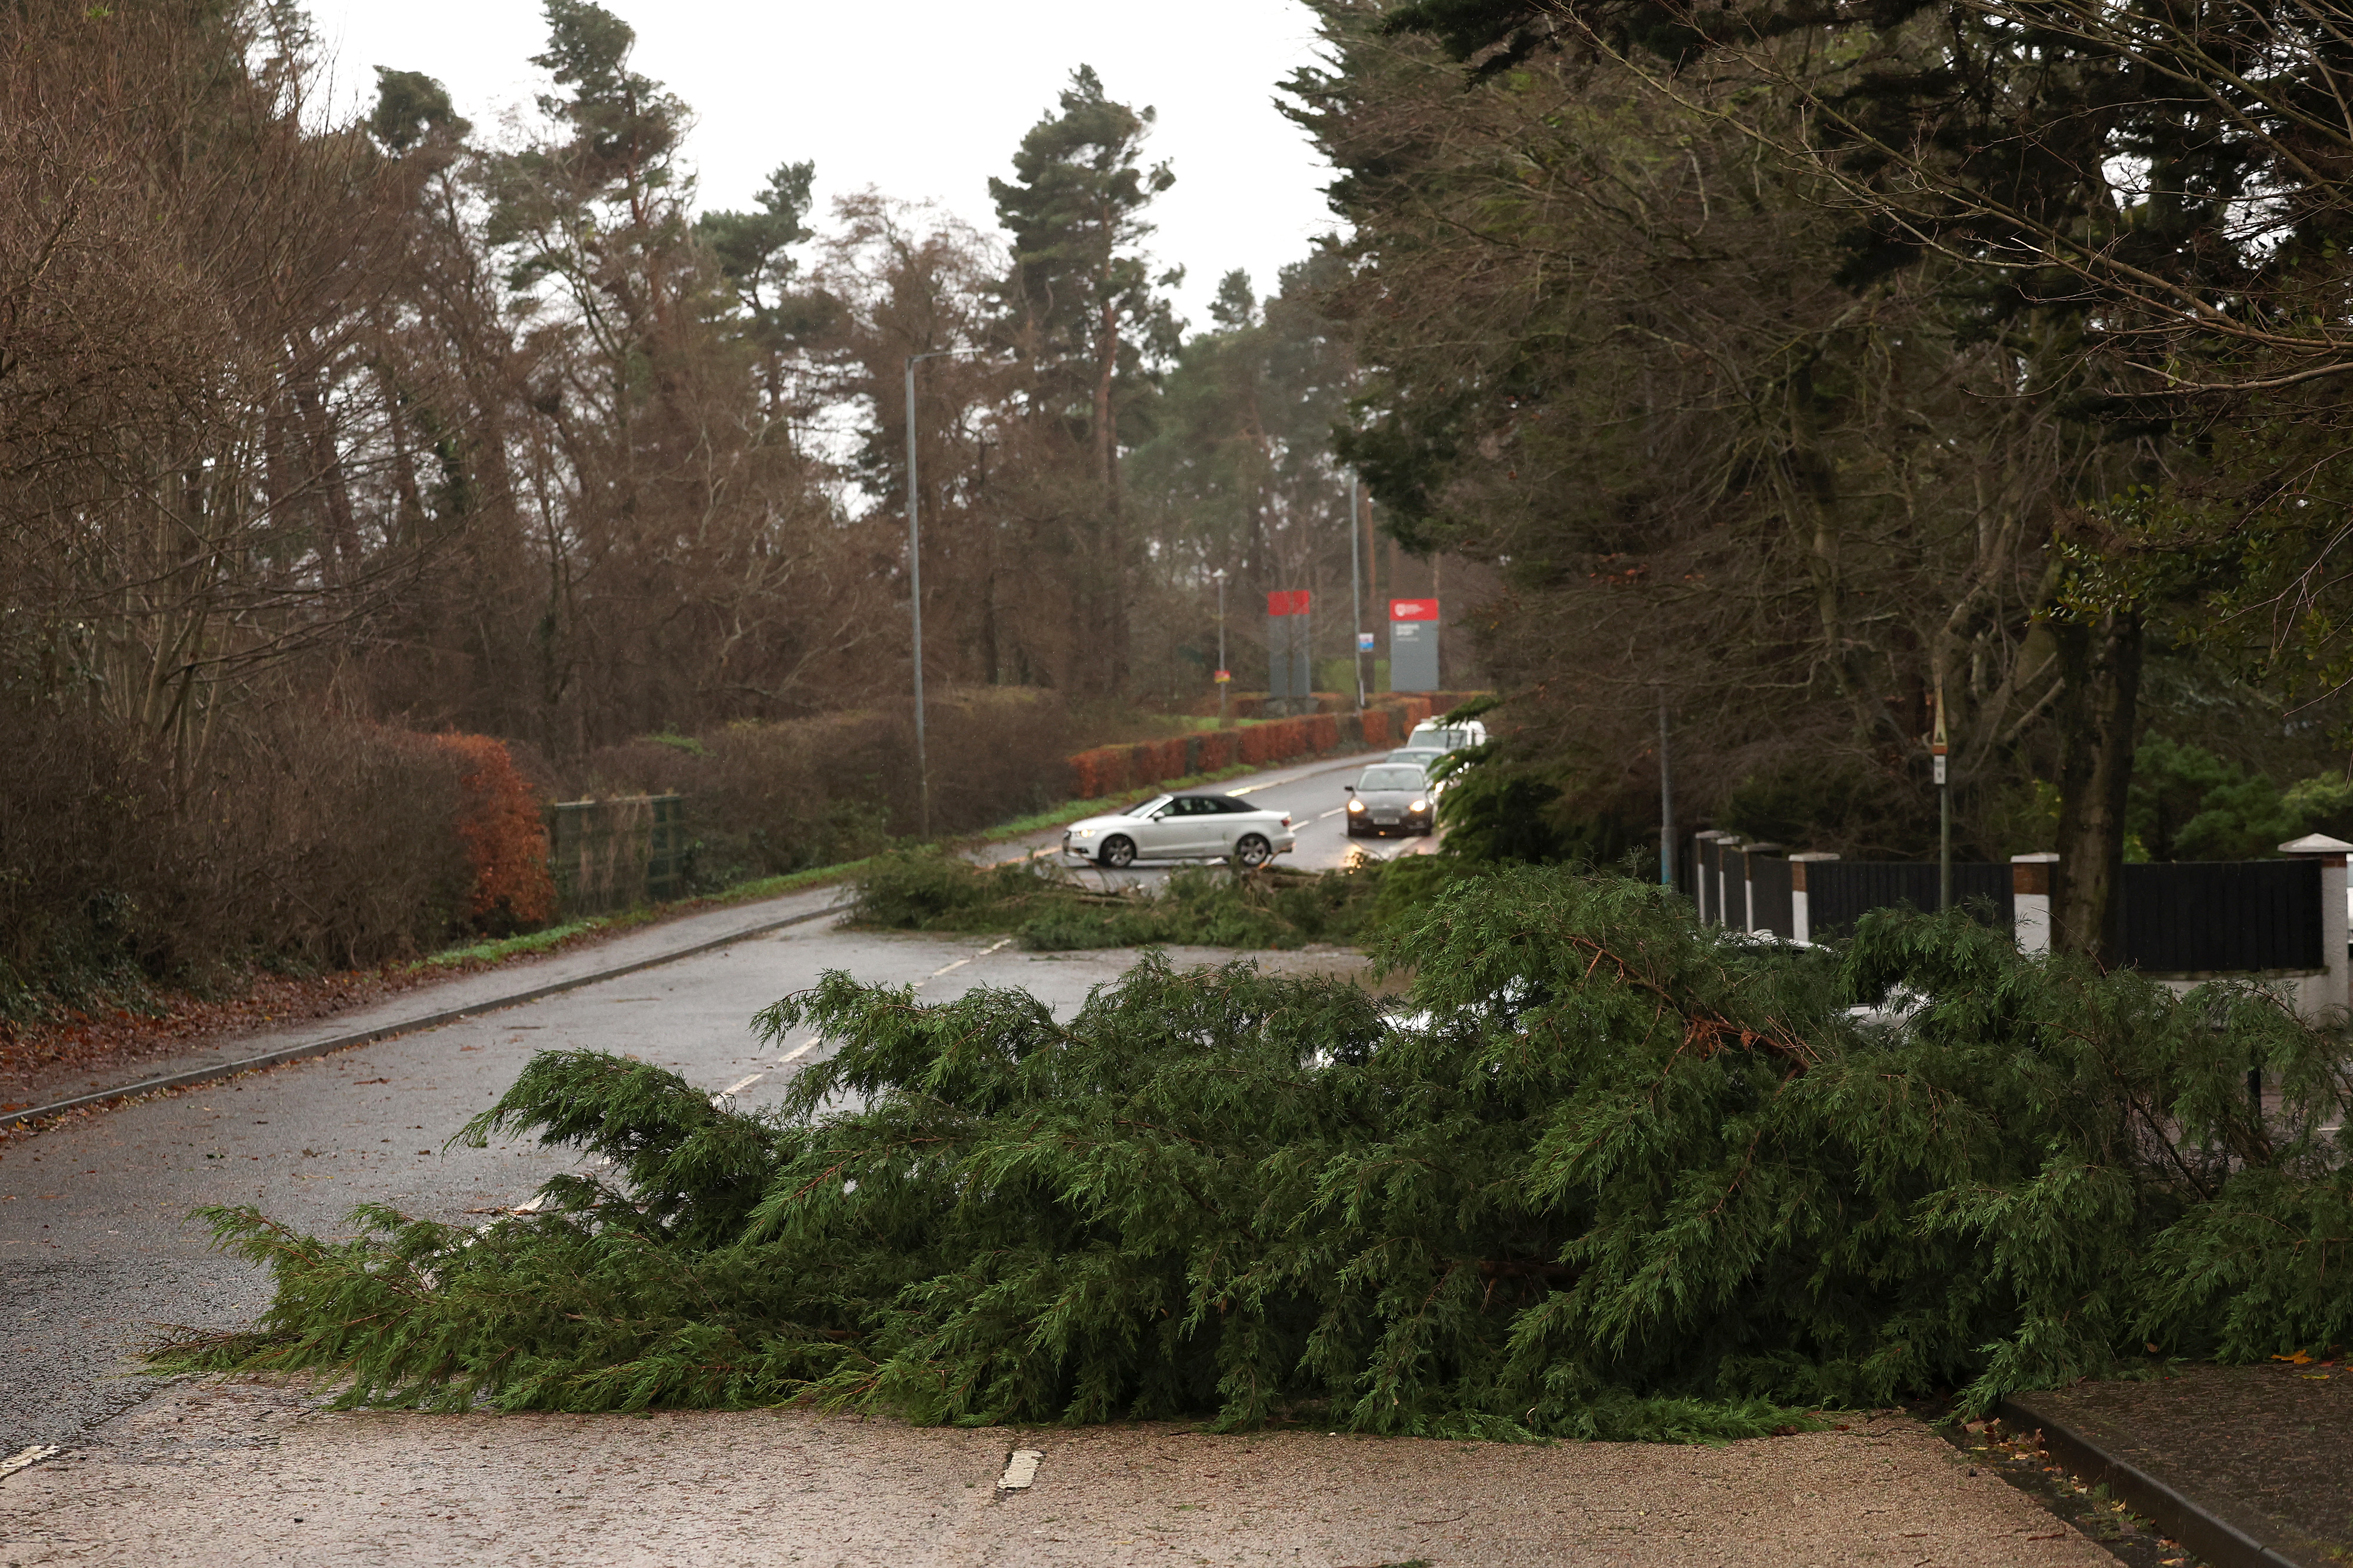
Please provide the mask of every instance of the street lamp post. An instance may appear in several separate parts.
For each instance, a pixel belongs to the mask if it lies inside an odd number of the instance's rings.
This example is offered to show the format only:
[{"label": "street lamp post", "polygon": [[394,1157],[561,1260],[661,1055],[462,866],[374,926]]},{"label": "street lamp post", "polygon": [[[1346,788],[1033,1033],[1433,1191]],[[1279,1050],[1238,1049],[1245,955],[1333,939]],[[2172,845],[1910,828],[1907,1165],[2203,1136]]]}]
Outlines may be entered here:
[{"label": "street lamp post", "polygon": [[1675,826],[1669,746],[1670,741],[1669,713],[1662,683],[1658,687],[1661,814],[1662,829],[1660,870],[1661,885],[1672,889],[1675,884]]},{"label": "street lamp post", "polygon": [[928,840],[931,827],[925,733],[919,512],[918,445],[915,367],[921,361],[987,352],[976,347],[926,352],[909,356],[905,363],[904,399],[907,458],[907,515],[910,542],[910,563],[913,682],[915,751],[918,773],[920,837]]},{"label": "street lamp post", "polygon": [[[1228,574],[1221,567],[1211,574],[1217,586],[1217,615],[1219,637],[1218,673],[1222,678],[1229,678],[1229,667],[1227,663],[1226,648],[1225,587]],[[1219,702],[1219,721],[1221,728],[1228,717],[1228,693],[1230,683],[1229,679],[1219,679],[1217,682]]]},{"label": "street lamp post", "polygon": [[1349,480],[1348,527],[1351,549],[1352,616],[1352,661],[1356,681],[1356,708],[1362,713],[1366,705],[1366,688],[1363,654],[1362,588],[1358,531],[1359,506],[1357,476],[1352,472]]}]

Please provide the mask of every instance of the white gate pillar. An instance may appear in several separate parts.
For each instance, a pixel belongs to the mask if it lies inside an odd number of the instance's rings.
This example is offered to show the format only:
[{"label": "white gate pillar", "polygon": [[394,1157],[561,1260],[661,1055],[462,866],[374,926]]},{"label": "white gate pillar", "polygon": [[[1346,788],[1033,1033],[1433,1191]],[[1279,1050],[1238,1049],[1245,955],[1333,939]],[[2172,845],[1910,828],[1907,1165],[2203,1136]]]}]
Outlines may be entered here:
[{"label": "white gate pillar", "polygon": [[1807,876],[1807,867],[1812,863],[1838,860],[1840,857],[1834,852],[1803,852],[1789,856],[1790,866],[1793,939],[1802,944],[1811,942],[1811,929]]},{"label": "white gate pillar", "polygon": [[2013,871],[2014,939],[2021,952],[2031,955],[2047,955],[2052,950],[2052,915],[2051,901],[2052,868],[2061,858],[2053,852],[2039,852],[2010,857]]},{"label": "white gate pillar", "polygon": [[1726,841],[1736,841],[1737,836],[1720,829],[1707,829],[1694,836],[1693,866],[1695,900],[1702,923],[1724,924],[1723,914],[1720,854],[1716,867],[1710,868],[1704,846],[1720,846]]},{"label": "white gate pillar", "polygon": [[2318,858],[2320,871],[2320,926],[2324,973],[2298,983],[2297,1011],[2313,1017],[2325,1009],[2346,1007],[2353,999],[2348,994],[2347,859],[2353,844],[2316,833],[2277,846],[2284,855]]}]

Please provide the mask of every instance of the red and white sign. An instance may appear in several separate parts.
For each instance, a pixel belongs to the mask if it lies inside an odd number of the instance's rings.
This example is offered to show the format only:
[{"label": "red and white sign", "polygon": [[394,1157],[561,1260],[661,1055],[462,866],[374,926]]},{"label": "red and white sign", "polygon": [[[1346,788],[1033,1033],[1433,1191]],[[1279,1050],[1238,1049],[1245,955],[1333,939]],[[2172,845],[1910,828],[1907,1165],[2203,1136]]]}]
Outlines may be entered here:
[{"label": "red and white sign", "polygon": [[1437,621],[1440,617],[1440,602],[1435,599],[1392,599],[1389,607],[1389,618],[1393,621]]},{"label": "red and white sign", "polygon": [[1271,616],[1282,616],[1291,615],[1304,615],[1310,613],[1310,592],[1303,590],[1269,592],[1268,596],[1268,614]]},{"label": "red and white sign", "polygon": [[1229,683],[1231,679],[1230,671],[1224,669],[1219,669],[1213,672],[1213,683],[1222,684]]}]

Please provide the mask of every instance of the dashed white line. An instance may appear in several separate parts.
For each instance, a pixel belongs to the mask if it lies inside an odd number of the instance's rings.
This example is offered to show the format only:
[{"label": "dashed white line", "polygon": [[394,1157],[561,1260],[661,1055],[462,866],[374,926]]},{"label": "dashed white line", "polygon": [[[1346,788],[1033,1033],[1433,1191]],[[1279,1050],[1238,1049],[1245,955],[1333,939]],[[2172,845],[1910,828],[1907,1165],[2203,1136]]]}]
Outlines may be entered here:
[{"label": "dashed white line", "polygon": [[934,972],[923,981],[916,983],[919,989],[931,979],[939,977],[989,955],[1009,944],[1014,939],[1007,936],[980,952],[951,963]]},{"label": "dashed white line", "polygon": [[[713,1102],[740,1093],[771,1073],[790,1066],[807,1055],[821,1043],[820,1038],[813,1037],[769,1066],[753,1072],[712,1096]],[[1014,938],[1006,937],[979,952],[943,966],[917,984],[918,990],[931,979],[939,977],[989,955],[1010,944]]]},{"label": "dashed white line", "polygon": [[1320,815],[1315,820],[1320,821],[1328,819],[1333,816],[1342,815],[1347,809],[1345,805]]}]

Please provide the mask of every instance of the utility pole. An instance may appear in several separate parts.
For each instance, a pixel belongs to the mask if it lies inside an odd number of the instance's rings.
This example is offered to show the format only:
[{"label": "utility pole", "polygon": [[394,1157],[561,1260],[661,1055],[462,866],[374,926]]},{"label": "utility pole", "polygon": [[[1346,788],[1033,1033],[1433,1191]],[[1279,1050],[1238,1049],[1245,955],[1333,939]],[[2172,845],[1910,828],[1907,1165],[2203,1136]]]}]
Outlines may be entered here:
[{"label": "utility pole", "polygon": [[909,356],[905,362],[904,419],[906,429],[907,504],[910,557],[913,687],[915,750],[918,776],[920,837],[929,839],[931,827],[925,732],[919,513],[918,434],[915,367],[921,361],[987,352],[977,347],[925,352]]},{"label": "utility pole", "polygon": [[1658,687],[1659,748],[1662,837],[1661,844],[1660,878],[1662,886],[1672,889],[1675,886],[1674,867],[1675,829],[1669,749],[1670,735],[1669,716],[1663,685]]},{"label": "utility pole", "polygon": [[1935,783],[1938,789],[1940,815],[1939,911],[1950,909],[1952,884],[1950,796],[1947,753],[1948,744],[1943,684],[1940,678],[1936,689],[1936,713],[1931,748]]},{"label": "utility pole", "polygon": [[1230,683],[1226,650],[1225,588],[1228,574],[1222,567],[1211,574],[1217,586],[1217,611],[1219,643],[1217,678],[1219,724],[1222,728],[1228,718],[1228,694]]},{"label": "utility pole", "polygon": [[1348,531],[1351,548],[1352,613],[1352,661],[1356,676],[1357,710],[1362,713],[1366,705],[1366,684],[1363,650],[1362,584],[1357,521],[1359,509],[1357,476],[1352,471],[1349,479]]}]

